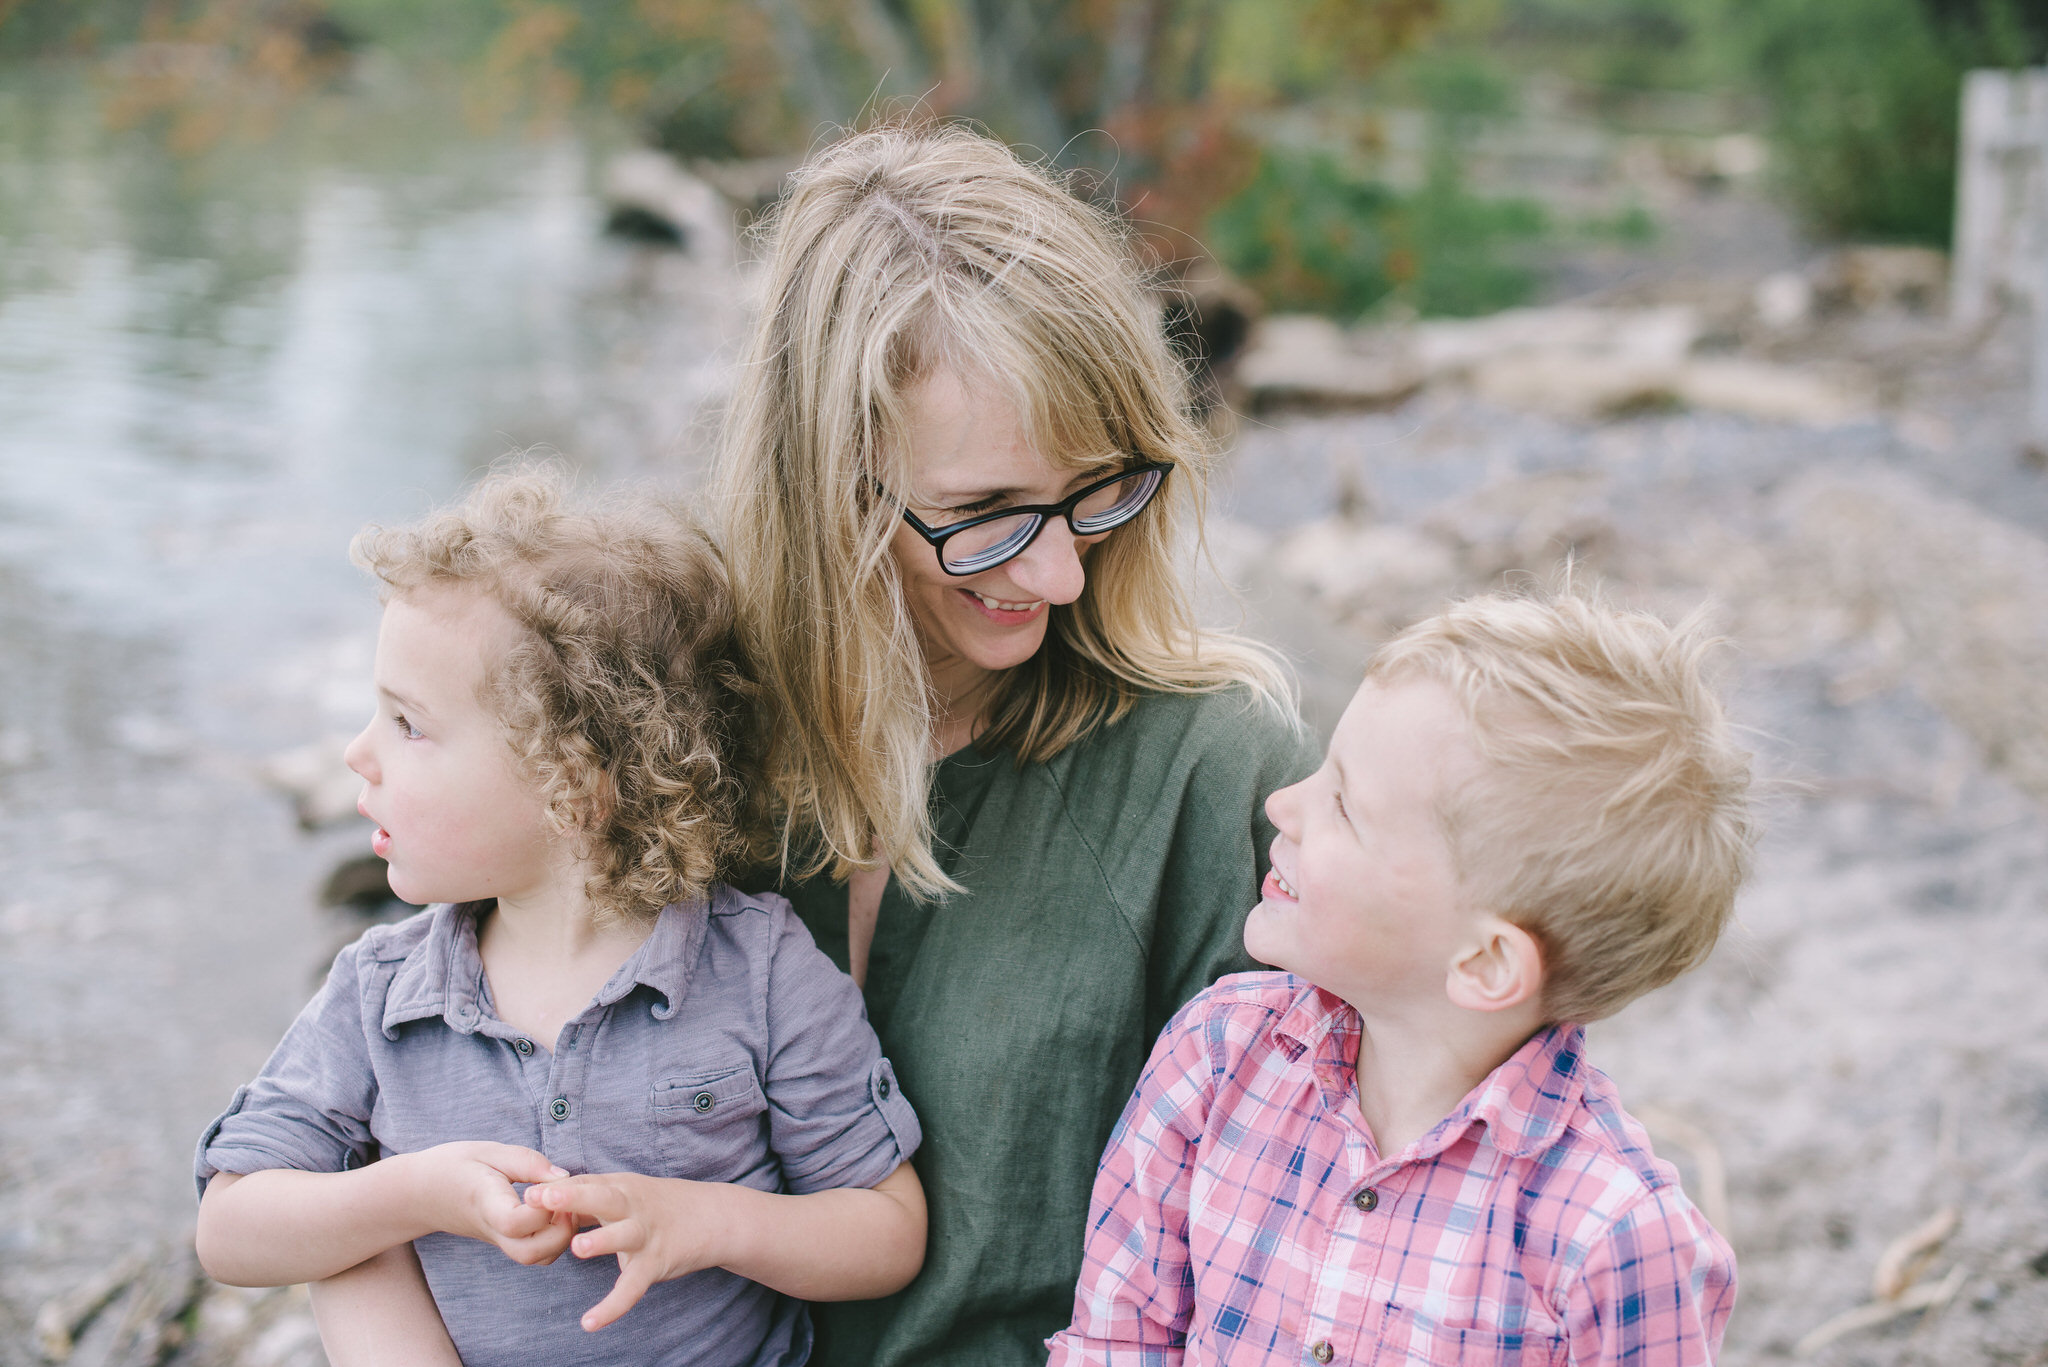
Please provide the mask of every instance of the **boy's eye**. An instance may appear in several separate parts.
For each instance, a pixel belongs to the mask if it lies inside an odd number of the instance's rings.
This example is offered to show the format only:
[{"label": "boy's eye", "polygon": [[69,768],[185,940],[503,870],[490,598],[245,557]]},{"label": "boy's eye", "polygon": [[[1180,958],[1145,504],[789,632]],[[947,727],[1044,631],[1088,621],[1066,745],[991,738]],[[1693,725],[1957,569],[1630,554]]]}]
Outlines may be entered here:
[{"label": "boy's eye", "polygon": [[423,739],[423,733],[414,728],[403,714],[394,714],[394,722],[406,739]]},{"label": "boy's eye", "polygon": [[1333,798],[1336,809],[1340,817],[1348,821],[1348,813],[1341,792],[1333,792]]}]

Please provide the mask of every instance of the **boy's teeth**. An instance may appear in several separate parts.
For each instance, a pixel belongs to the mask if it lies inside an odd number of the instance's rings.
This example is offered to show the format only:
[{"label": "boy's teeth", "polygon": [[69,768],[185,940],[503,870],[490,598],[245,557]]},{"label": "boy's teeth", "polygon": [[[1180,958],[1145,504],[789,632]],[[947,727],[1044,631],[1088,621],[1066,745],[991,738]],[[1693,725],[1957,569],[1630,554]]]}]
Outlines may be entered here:
[{"label": "boy's teeth", "polygon": [[1282,875],[1275,869],[1274,876],[1276,886],[1287,896],[1298,899],[1298,894]]},{"label": "boy's teeth", "polygon": [[982,604],[993,610],[1014,611],[1026,611],[1036,608],[1041,600],[1019,603],[1003,602],[982,594],[977,591],[969,590]]}]

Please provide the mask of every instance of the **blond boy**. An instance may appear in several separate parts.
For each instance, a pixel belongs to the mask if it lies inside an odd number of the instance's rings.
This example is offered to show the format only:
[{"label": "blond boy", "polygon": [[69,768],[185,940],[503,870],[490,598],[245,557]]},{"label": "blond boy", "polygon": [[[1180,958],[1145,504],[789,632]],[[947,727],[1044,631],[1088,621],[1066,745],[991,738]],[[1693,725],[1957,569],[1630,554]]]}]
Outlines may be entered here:
[{"label": "blond boy", "polygon": [[1404,632],[1378,652],[1317,773],[1268,799],[1277,830],[1270,875],[1244,930],[1249,952],[1284,972],[1229,976],[1190,1003],[1166,1028],[1110,1142],[1097,1180],[1073,1324],[1050,1341],[1053,1363],[1694,1364],[1713,1360],[1734,1295],[1734,1259],[1584,1054],[1583,1023],[1609,1014],[1704,959],[1726,921],[1751,848],[1747,767],[1700,667],[1711,643],[1698,632],[1566,593],[1475,598]]}]

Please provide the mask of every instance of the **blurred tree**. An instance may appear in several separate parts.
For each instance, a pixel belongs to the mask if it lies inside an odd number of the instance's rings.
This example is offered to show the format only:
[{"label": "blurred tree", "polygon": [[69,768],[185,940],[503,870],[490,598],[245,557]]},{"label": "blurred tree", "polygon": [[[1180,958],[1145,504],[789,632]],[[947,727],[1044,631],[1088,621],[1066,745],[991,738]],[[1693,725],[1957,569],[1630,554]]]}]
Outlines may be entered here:
[{"label": "blurred tree", "polygon": [[1731,18],[1747,37],[1753,77],[1771,107],[1773,140],[1781,156],[1781,181],[1806,218],[1827,235],[1904,239],[1946,246],[1950,237],[1961,80],[1967,69],[1980,66],[2017,66],[2042,59],[2048,16],[2022,10],[2016,0],[1728,0]]}]

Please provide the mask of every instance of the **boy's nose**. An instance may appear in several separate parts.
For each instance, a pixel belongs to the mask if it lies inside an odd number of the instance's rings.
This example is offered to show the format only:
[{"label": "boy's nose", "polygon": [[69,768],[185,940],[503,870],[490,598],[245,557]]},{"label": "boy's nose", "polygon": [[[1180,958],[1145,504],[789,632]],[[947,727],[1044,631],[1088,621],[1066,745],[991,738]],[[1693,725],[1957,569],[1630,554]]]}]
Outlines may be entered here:
[{"label": "boy's nose", "polygon": [[1267,815],[1277,829],[1284,833],[1289,832],[1294,823],[1293,819],[1298,811],[1298,790],[1302,785],[1298,783],[1274,791],[1266,798],[1264,806]]},{"label": "boy's nose", "polygon": [[343,760],[347,767],[367,782],[375,783],[374,761],[369,740],[370,727],[367,726],[348,743],[343,753]]}]

